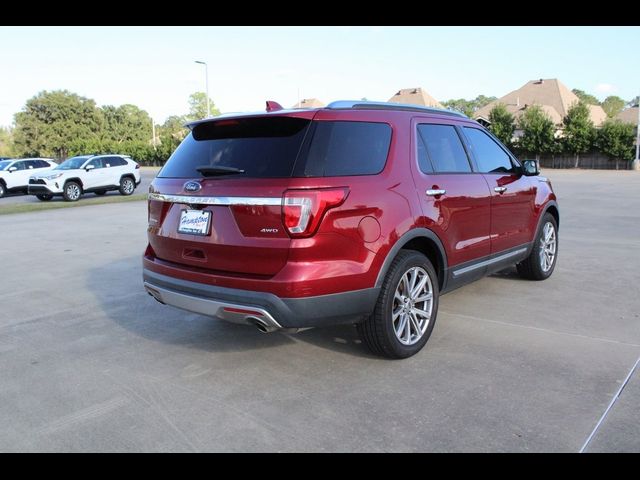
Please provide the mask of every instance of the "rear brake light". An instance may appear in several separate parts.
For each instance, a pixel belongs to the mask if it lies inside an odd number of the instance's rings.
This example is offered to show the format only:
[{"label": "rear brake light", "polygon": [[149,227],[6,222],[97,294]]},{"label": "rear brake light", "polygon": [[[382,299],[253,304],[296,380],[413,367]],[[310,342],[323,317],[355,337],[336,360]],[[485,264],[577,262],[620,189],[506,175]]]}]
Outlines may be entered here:
[{"label": "rear brake light", "polygon": [[167,202],[163,202],[155,200],[148,200],[148,227],[156,227],[160,225],[164,219],[171,205],[171,204]]},{"label": "rear brake light", "polygon": [[307,237],[313,235],[317,230],[326,211],[342,204],[347,197],[349,192],[348,188],[334,188],[330,189],[302,190],[289,190],[285,192],[283,202],[283,222],[287,231],[291,237]]}]

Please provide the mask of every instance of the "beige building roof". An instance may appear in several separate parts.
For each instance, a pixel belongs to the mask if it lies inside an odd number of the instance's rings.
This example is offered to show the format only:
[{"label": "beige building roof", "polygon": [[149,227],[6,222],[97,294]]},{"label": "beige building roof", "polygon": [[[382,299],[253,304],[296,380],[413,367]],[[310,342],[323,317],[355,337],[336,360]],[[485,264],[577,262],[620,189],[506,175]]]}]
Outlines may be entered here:
[{"label": "beige building roof", "polygon": [[[520,88],[511,92],[495,101],[488,104],[474,113],[474,118],[481,118],[487,120],[490,112],[497,103],[503,103],[511,113],[518,117],[522,114],[526,106],[536,104],[542,106],[556,124],[560,124],[571,106],[579,101],[579,98],[557,79],[539,79],[530,81]],[[589,105],[591,119],[596,126],[600,126],[606,119],[606,114],[601,106]]]},{"label": "beige building roof", "polygon": [[419,88],[409,88],[400,90],[388,100],[390,102],[416,105],[440,108],[445,108],[427,92],[423,89],[418,87]]},{"label": "beige building roof", "polygon": [[291,108],[321,108],[325,106],[325,104],[316,98],[310,98],[306,99],[302,99]]},{"label": "beige building roof", "polygon": [[598,105],[587,105],[590,110],[590,117],[593,122],[595,126],[599,126],[606,121],[608,117],[606,113],[602,107]]},{"label": "beige building roof", "polygon": [[615,118],[620,120],[626,123],[631,123],[637,126],[638,120],[638,111],[639,107],[628,108],[623,110],[618,114],[617,114]]}]

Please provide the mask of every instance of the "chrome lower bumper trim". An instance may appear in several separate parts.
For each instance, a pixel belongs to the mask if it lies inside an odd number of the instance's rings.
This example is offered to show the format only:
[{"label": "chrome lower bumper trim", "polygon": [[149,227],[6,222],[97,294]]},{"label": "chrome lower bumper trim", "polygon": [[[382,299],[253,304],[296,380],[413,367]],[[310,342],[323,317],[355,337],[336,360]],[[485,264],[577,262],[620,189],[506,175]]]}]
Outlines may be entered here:
[{"label": "chrome lower bumper trim", "polygon": [[261,308],[252,306],[235,304],[219,301],[208,298],[190,295],[153,285],[145,281],[144,286],[147,292],[160,302],[172,306],[195,313],[214,317],[237,324],[255,325],[260,322],[270,330],[279,330],[283,328],[267,311]]}]

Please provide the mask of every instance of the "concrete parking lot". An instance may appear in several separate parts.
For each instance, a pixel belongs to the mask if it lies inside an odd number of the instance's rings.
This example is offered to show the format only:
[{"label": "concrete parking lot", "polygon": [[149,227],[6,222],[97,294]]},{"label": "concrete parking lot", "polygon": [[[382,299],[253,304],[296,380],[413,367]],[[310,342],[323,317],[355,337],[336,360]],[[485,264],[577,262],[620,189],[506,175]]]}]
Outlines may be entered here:
[{"label": "concrete parking lot", "polygon": [[[0,451],[579,451],[640,355],[640,173],[607,171],[546,171],[558,193],[561,210],[559,259],[554,275],[546,282],[523,281],[511,269],[443,296],[435,330],[425,350],[404,361],[388,361],[368,355],[352,327],[311,330],[295,335],[261,335],[254,328],[232,325],[159,305],[141,287],[141,255],[146,244],[146,204],[138,202],[0,216],[0,242],[3,246],[0,289]],[[587,451],[640,451],[640,370],[632,378],[594,436]]]},{"label": "concrete parking lot", "polygon": [[[136,188],[135,193],[144,193],[148,192],[148,187],[159,171],[159,167],[141,167],[141,184]],[[7,205],[30,203],[42,203],[35,196],[22,194],[8,194],[8,195],[0,199],[0,207]],[[64,202],[62,196],[56,196],[51,202]],[[106,193],[106,196],[119,195],[119,191],[111,191]],[[95,194],[89,193],[82,198],[91,198],[95,197]]]}]

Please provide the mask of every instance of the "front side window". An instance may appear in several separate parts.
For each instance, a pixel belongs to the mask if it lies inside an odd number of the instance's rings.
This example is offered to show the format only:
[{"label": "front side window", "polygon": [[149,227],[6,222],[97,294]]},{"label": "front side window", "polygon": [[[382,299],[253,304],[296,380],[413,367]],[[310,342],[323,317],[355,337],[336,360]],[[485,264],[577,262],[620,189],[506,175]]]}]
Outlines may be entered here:
[{"label": "front side window", "polygon": [[[426,156],[430,162],[433,169],[436,173],[467,173],[471,172],[471,168],[468,158],[458,134],[454,126],[450,125],[424,124],[418,125],[418,133],[425,146]],[[429,169],[425,170],[420,166],[424,173],[429,173]]]},{"label": "front side window", "polygon": [[57,170],[69,170],[78,169],[82,168],[82,165],[87,161],[87,157],[73,157],[66,160],[54,168]]},{"label": "front side window", "polygon": [[479,129],[470,127],[464,127],[464,131],[469,140],[478,165],[479,171],[483,173],[510,173],[516,171],[510,157],[488,134]]},{"label": "front side window", "polygon": [[103,158],[96,158],[87,163],[87,164],[85,167],[85,168],[89,166],[94,166],[95,169],[103,168],[104,166],[103,162]]}]

